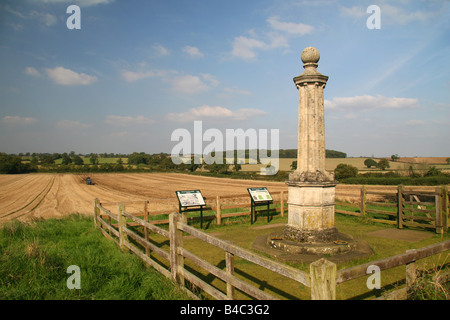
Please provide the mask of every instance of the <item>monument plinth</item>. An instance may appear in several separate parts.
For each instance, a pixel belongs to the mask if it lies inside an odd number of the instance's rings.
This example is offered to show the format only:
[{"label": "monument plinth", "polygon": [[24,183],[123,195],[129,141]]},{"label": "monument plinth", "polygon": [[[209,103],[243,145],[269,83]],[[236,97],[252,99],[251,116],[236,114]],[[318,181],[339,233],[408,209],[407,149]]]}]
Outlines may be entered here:
[{"label": "monument plinth", "polygon": [[298,123],[298,144],[297,169],[291,173],[287,182],[289,195],[288,202],[288,223],[285,228],[284,237],[290,240],[309,243],[333,241],[337,239],[337,230],[334,224],[335,190],[336,183],[333,174],[325,170],[325,135],[324,112],[324,89],[329,77],[317,72],[320,53],[316,48],[309,47],[303,50],[301,58],[303,62],[304,72],[293,79],[299,92]]}]

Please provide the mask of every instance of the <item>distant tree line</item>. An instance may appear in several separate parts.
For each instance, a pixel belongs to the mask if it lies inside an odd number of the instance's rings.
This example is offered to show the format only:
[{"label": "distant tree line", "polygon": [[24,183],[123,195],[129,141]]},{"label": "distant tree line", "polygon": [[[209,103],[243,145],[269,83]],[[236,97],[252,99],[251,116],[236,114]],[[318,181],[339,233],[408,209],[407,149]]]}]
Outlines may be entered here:
[{"label": "distant tree line", "polygon": [[[279,150],[279,157],[282,158],[297,158],[297,149],[283,149]],[[330,150],[326,149],[325,151],[326,155],[325,153],[326,158],[347,158],[347,154],[343,152],[334,150]]]}]

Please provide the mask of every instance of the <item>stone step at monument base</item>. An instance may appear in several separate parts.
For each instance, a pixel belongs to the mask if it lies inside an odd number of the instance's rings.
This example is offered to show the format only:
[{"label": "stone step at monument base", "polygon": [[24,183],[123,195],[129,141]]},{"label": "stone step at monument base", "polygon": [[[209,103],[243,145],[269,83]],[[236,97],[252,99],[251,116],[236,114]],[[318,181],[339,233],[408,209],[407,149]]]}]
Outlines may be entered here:
[{"label": "stone step at monument base", "polygon": [[362,258],[373,255],[373,251],[365,241],[355,239],[349,235],[338,232],[336,235],[335,240],[326,242],[303,242],[293,241],[285,238],[283,228],[267,235],[260,236],[255,239],[252,248],[258,251],[273,257],[274,258],[285,262],[304,263],[310,263],[323,258],[336,263]]}]

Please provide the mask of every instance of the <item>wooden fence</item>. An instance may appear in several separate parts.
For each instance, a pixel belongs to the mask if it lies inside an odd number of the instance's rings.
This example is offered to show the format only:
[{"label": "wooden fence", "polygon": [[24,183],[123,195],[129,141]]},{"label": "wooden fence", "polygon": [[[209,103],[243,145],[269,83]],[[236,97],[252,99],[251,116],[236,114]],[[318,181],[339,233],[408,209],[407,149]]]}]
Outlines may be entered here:
[{"label": "wooden fence", "polygon": [[[216,299],[235,299],[235,289],[243,292],[253,298],[268,300],[277,298],[234,275],[234,257],[238,257],[272,271],[307,287],[311,288],[311,299],[315,300],[336,299],[336,288],[338,284],[367,275],[368,266],[377,265],[381,271],[401,265],[407,265],[406,280],[407,288],[403,289],[405,293],[414,281],[415,275],[415,262],[426,257],[450,250],[450,241],[443,242],[388,258],[337,271],[337,265],[325,259],[321,259],[310,264],[310,272],[308,273],[239,247],[229,242],[220,239],[188,225],[186,217],[174,212],[169,215],[169,226],[168,230],[141,219],[131,213],[127,212],[123,204],[118,205],[116,214],[103,207],[99,200],[95,198],[94,205],[94,222],[104,235],[117,243],[122,250],[132,252],[166,277],[171,279],[187,291],[191,293],[193,298],[198,298],[186,288],[197,287]],[[183,245],[183,231],[198,239],[223,250],[226,263],[225,270],[220,269],[189,251]],[[185,267],[185,258],[226,283],[226,290],[220,290],[201,279]],[[169,241],[169,245],[166,249],[148,238],[151,232],[163,237],[162,243]],[[144,236],[132,227],[139,226],[144,228]]]},{"label": "wooden fence", "polygon": [[[204,215],[203,220],[215,220],[216,225],[221,225],[224,219],[243,216],[249,216],[251,213],[251,201],[248,193],[242,194],[222,196],[217,196],[213,198],[205,198],[206,205],[203,209]],[[141,216],[144,220],[154,224],[169,224],[168,215],[175,211],[179,211],[177,199],[170,199],[152,199],[151,202],[153,205],[158,204],[165,207],[169,207],[169,209],[159,210],[150,208],[150,203],[148,200],[136,201],[129,201],[128,204],[133,204],[134,208],[133,213],[136,216]],[[287,208],[287,192],[281,191],[271,193],[273,200],[269,213],[271,216],[279,214],[283,218]],[[114,202],[102,203],[102,205],[105,208],[116,206],[120,203]],[[187,221],[196,221],[200,220],[200,216],[189,216]],[[268,210],[256,210],[258,216],[265,215]],[[238,212],[225,213],[225,211],[232,209],[243,209]],[[126,204],[126,202],[121,203]]]},{"label": "wooden fence", "polygon": [[336,205],[347,208],[343,208],[335,209],[337,213],[359,216],[365,216],[373,221],[397,225],[398,229],[407,226],[426,228],[432,228],[438,233],[447,232],[450,224],[449,211],[449,191],[448,186],[434,187],[433,190],[429,189],[425,190],[412,187],[406,187],[399,185],[395,191],[386,191],[374,190],[367,186],[361,186],[359,203],[352,203],[336,201]]}]

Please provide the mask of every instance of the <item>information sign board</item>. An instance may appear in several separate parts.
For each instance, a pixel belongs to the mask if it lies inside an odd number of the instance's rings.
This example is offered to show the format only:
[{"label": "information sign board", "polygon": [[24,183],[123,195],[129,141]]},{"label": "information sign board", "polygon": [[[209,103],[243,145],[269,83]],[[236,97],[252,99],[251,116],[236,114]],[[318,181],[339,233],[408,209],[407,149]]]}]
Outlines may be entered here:
[{"label": "information sign board", "polygon": [[269,192],[266,187],[260,187],[258,188],[248,188],[248,192],[249,192],[251,197],[254,202],[262,202],[273,201],[273,200]]},{"label": "information sign board", "polygon": [[190,190],[188,191],[176,191],[177,196],[181,207],[206,206],[204,205],[206,205],[203,197],[200,191],[201,190]]}]

